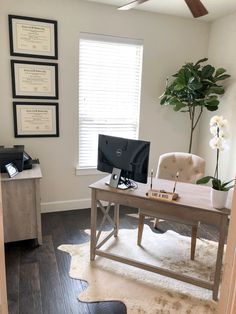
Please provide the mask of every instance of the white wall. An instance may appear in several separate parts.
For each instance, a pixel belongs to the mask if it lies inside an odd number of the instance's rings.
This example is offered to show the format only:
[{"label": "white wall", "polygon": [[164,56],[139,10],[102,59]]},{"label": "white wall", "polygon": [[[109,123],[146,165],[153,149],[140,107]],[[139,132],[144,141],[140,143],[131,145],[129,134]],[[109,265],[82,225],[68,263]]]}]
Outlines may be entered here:
[{"label": "white wall", "polygon": [[208,144],[210,139],[209,126],[209,121],[212,116],[216,115],[222,115],[229,120],[230,128],[230,132],[231,136],[230,141],[230,148],[228,151],[220,153],[220,178],[227,180],[234,178],[236,173],[236,122],[235,124],[236,111],[236,41],[232,39],[232,34],[236,34],[236,11],[235,13],[215,21],[211,26],[210,30],[209,45],[209,50],[208,54],[209,58],[209,62],[217,67],[224,67],[231,76],[231,78],[225,82],[226,92],[221,99],[220,106],[218,111],[205,114],[201,122],[199,139],[198,154],[203,156],[206,159],[208,175],[214,175],[216,152],[211,149]]},{"label": "white wall", "polygon": [[[87,200],[90,196],[88,185],[99,178],[99,176],[75,176],[75,168],[77,160],[77,138],[78,58],[79,36],[80,31],[144,39],[144,53],[141,100],[140,131],[140,138],[150,140],[151,146],[150,167],[155,167],[160,154],[169,151],[187,151],[189,134],[189,123],[187,114],[175,113],[171,109],[160,107],[158,97],[163,92],[166,77],[174,73],[184,62],[197,60],[207,55],[209,24],[205,22],[192,19],[186,19],[132,10],[127,12],[117,11],[115,7],[75,0],[17,0],[5,1],[1,0],[0,23],[1,52],[0,67],[0,100],[0,144],[8,146],[15,144],[24,144],[29,154],[40,159],[43,175],[41,186],[43,209],[49,210],[84,207],[88,206]],[[13,133],[13,123],[8,28],[7,14],[14,14],[58,20],[59,48],[59,90],[60,138],[15,139]]]}]

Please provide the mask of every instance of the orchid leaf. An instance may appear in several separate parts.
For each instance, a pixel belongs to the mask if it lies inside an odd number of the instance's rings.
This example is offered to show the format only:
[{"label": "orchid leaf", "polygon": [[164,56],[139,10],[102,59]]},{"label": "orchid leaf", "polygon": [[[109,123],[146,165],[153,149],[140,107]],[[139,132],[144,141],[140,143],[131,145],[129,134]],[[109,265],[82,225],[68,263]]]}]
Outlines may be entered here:
[{"label": "orchid leaf", "polygon": [[233,189],[234,185],[232,185],[226,188],[223,188],[227,191],[229,191],[232,187]]},{"label": "orchid leaf", "polygon": [[211,179],[213,179],[215,178],[211,176],[207,176],[202,178],[198,180],[197,180],[196,184],[204,184],[208,183]]},{"label": "orchid leaf", "polygon": [[223,189],[225,187],[232,182],[236,180],[234,179],[231,180],[227,182],[224,182],[222,185]]},{"label": "orchid leaf", "polygon": [[234,179],[227,182],[223,182],[219,179],[216,178],[212,176],[207,176],[200,179],[195,183],[198,184],[206,184],[210,181],[212,180],[212,188],[216,190],[225,191],[227,191],[234,187],[234,185],[231,185],[227,187],[227,185],[236,180]]}]

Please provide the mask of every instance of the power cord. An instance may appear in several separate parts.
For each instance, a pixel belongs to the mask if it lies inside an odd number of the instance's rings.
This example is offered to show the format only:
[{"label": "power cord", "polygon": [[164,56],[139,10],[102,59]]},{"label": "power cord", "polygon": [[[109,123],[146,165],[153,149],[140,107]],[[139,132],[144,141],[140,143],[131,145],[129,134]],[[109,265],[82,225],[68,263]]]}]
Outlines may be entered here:
[{"label": "power cord", "polygon": [[134,181],[130,179],[122,177],[121,179],[120,177],[120,182],[126,186],[126,189],[136,189],[138,188],[138,184]]}]

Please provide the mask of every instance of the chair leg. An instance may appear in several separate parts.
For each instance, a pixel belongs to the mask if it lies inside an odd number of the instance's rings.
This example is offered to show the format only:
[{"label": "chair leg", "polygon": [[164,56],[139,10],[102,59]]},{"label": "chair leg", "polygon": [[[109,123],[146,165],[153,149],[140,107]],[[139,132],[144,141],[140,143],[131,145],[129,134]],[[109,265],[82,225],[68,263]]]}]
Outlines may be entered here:
[{"label": "chair leg", "polygon": [[192,225],[192,230],[191,245],[191,260],[194,260],[195,255],[196,243],[197,237],[198,225],[194,225],[193,227]]},{"label": "chair leg", "polygon": [[156,229],[158,229],[158,227],[159,219],[157,218],[155,218],[153,227]]},{"label": "chair leg", "polygon": [[143,231],[143,229],[144,223],[145,215],[141,214],[139,214],[139,219],[138,228],[138,232],[137,245],[139,245],[140,247],[141,243]]}]

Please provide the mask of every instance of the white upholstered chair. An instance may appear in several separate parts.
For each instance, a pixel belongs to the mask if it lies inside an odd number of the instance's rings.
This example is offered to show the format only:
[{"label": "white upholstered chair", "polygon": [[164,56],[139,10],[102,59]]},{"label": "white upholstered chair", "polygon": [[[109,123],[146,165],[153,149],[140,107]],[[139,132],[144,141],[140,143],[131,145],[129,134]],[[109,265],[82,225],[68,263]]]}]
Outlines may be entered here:
[{"label": "white upholstered chair", "polygon": [[[178,181],[188,183],[196,183],[196,181],[204,176],[205,170],[205,163],[204,159],[196,155],[187,153],[177,152],[167,153],[160,156],[157,169],[156,178],[171,180],[175,180],[177,171],[179,172],[179,176]],[[190,256],[193,261],[194,259],[195,251],[197,234],[198,224],[192,223],[191,254]],[[141,209],[139,211],[138,242],[137,240],[138,245],[141,245],[142,235],[145,216],[145,212]],[[154,225],[156,226],[159,217],[156,216]],[[180,220],[176,222],[183,223],[187,223]]]}]

